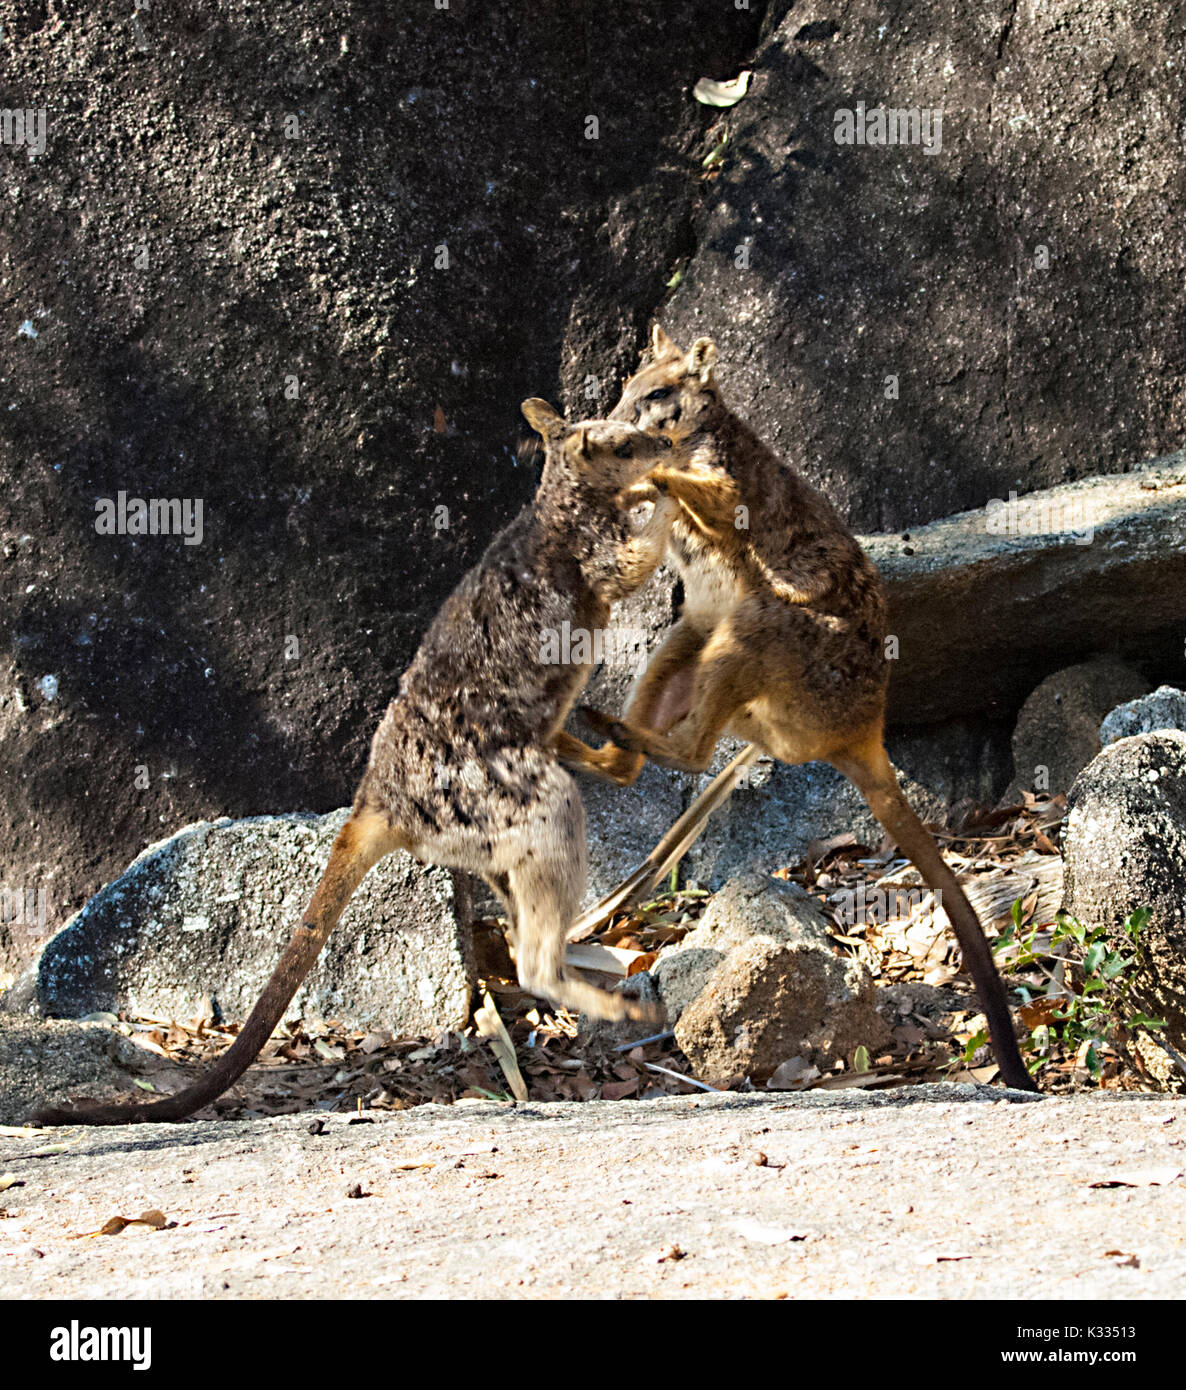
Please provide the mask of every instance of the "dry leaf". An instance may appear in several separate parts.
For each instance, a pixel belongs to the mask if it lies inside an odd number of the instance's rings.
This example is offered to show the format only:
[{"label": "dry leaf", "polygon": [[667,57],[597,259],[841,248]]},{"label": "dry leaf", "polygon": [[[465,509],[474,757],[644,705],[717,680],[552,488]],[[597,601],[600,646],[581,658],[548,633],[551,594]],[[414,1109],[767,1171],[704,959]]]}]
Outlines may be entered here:
[{"label": "dry leaf", "polygon": [[1110,1178],[1089,1183],[1090,1188],[1138,1187],[1145,1186],[1169,1186],[1181,1176],[1181,1169],[1173,1167],[1160,1167],[1137,1170],[1121,1171]]},{"label": "dry leaf", "polygon": [[787,1060],[778,1066],[766,1084],[769,1090],[793,1090],[802,1089],[820,1076],[819,1068],[810,1063],[803,1057],[795,1057]]},{"label": "dry leaf", "polygon": [[613,947],[608,947],[592,942],[567,945],[565,953],[565,964],[582,969],[595,970],[626,977],[633,972],[630,967],[645,953]]},{"label": "dry leaf", "polygon": [[746,95],[752,72],[746,69],[735,79],[728,81],[718,81],[703,77],[696,83],[692,93],[695,99],[702,104],[720,108],[732,107]]},{"label": "dry leaf", "polygon": [[445,414],[441,406],[438,403],[435,407],[433,417],[433,427],[435,433],[442,434],[447,432],[447,422]]},{"label": "dry leaf", "polygon": [[1018,1012],[1027,1029],[1031,1030],[1040,1026],[1049,1026],[1054,1020],[1055,1016],[1063,1006],[1065,1001],[1045,996],[1020,1007]]},{"label": "dry leaf", "polygon": [[488,991],[483,993],[483,1006],[475,1012],[474,1020],[480,1035],[487,1039],[515,1098],[522,1103],[528,1101],[528,1090],[518,1064],[514,1046]]},{"label": "dry leaf", "polygon": [[605,1083],[602,1087],[601,1098],[607,1100],[618,1100],[637,1092],[639,1085],[639,1078],[636,1076],[629,1080]]},{"label": "dry leaf", "polygon": [[119,1234],[130,1225],[143,1225],[155,1230],[165,1229],[169,1224],[163,1213],[158,1209],[148,1209],[133,1219],[118,1214],[107,1220],[99,1230],[92,1232],[87,1232],[76,1238],[89,1238]]},{"label": "dry leaf", "polygon": [[1140,1268],[1140,1260],[1136,1253],[1115,1249],[1104,1252],[1104,1258],[1111,1258],[1117,1267],[1123,1267]]},{"label": "dry leaf", "polygon": [[23,1158],[38,1158],[54,1156],[62,1153],[81,1142],[81,1138],[44,1147],[19,1157]]}]

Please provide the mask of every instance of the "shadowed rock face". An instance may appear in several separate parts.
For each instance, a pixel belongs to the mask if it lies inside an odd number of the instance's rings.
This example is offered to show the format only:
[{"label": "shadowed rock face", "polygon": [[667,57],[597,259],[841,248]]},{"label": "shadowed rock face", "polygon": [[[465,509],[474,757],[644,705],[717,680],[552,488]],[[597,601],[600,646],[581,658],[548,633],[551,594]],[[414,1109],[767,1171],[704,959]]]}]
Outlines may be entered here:
[{"label": "shadowed rock face", "polygon": [[[695,252],[662,320],[681,343],[703,333],[716,337],[729,398],[764,438],[804,468],[861,530],[898,530],[1018,492],[1128,467],[1179,445],[1186,422],[1186,401],[1168,364],[1183,356],[1186,186],[1181,179],[1181,131],[1186,105],[1180,62],[1186,23],[1179,7],[1139,3],[1120,12],[1093,5],[968,7],[955,0],[915,0],[893,8],[864,0],[837,9],[821,0],[772,0],[746,100],[724,113],[711,142],[728,135],[721,168],[694,220]],[[837,144],[838,111],[860,116],[874,138],[873,108],[918,112],[918,143]],[[941,149],[925,152],[923,114],[942,112]]]},{"label": "shadowed rock face", "polygon": [[1077,776],[1101,750],[1100,724],[1106,714],[1120,704],[1144,693],[1147,687],[1139,673],[1112,658],[1099,658],[1052,673],[1031,692],[1019,714],[1013,737],[1014,778],[1004,800],[1017,800],[1026,789],[1048,794],[1066,793]]},{"label": "shadowed rock face", "polygon": [[[687,91],[706,70],[735,70],[755,41],[759,16],[710,0],[682,7],[679,25],[653,6],[492,5],[473,0],[388,6],[321,0],[173,5],[114,16],[82,6],[1,3],[4,107],[47,108],[46,153],[0,149],[0,557],[0,885],[48,890],[51,929],[160,835],[203,817],[342,806],[350,797],[377,719],[442,598],[532,491],[536,477],[513,459],[525,396],[557,397],[564,333],[584,414],[598,413],[584,376],[628,371],[683,240],[693,186],[682,152],[709,118]],[[202,499],[203,537],[96,533],[96,499]],[[0,987],[29,953],[0,926]],[[610,325],[584,286],[621,305]],[[585,139],[589,114],[599,117],[598,140]]]},{"label": "shadowed rock face", "polygon": [[[897,528],[1074,476],[1124,469],[1181,436],[1182,285],[1180,19],[1150,4],[1107,15],[1017,7],[986,18],[946,0],[912,4],[891,24],[866,0],[836,17],[821,6],[689,0],[675,22],[661,6],[327,4],[326,0],[171,5],[122,14],[2,0],[5,106],[47,110],[46,152],[0,151],[0,577],[0,884],[28,896],[46,888],[51,929],[153,840],[198,818],[340,805],[348,799],[376,721],[437,605],[535,482],[512,458],[522,397],[557,394],[570,414],[608,406],[656,311],[676,336],[717,335],[726,390],[759,431],[826,488],[857,528]],[[1083,648],[1038,660],[1024,631],[972,662],[947,621],[921,639],[959,677],[940,701],[963,712],[980,691],[997,712]],[[834,113],[859,101],[944,108],[943,152],[835,144]],[[201,499],[203,537],[96,533],[97,500]],[[750,96],[723,115],[695,105],[687,93],[699,76],[727,77],[754,66]],[[922,669],[897,715],[936,720],[936,680]],[[30,957],[32,938],[0,928],[0,986]],[[728,133],[721,174],[701,182],[701,160]],[[601,885],[633,854],[615,843]],[[667,306],[665,286],[686,257],[686,276]],[[750,270],[736,268],[736,245],[749,239]],[[1001,690],[983,674],[1018,668]]]}]

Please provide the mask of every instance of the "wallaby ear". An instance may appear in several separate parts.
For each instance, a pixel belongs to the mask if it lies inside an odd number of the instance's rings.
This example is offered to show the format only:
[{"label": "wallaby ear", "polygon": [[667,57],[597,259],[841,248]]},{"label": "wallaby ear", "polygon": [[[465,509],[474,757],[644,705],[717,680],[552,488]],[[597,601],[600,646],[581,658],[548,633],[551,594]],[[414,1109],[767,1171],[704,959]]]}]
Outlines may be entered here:
[{"label": "wallaby ear", "polygon": [[581,457],[586,460],[590,460],[592,456],[592,451],[589,443],[587,426],[581,424],[578,434],[578,452]]},{"label": "wallaby ear", "polygon": [[673,355],[678,355],[679,351],[675,343],[664,331],[659,324],[655,323],[652,327],[650,350],[653,357],[657,359]]},{"label": "wallaby ear", "polygon": [[531,427],[546,440],[551,440],[566,429],[566,423],[563,417],[545,401],[539,398],[530,398],[521,403],[521,411]]},{"label": "wallaby ear", "polygon": [[710,378],[718,356],[716,345],[711,339],[702,337],[694,342],[688,356],[688,369],[690,373],[697,375],[702,383],[707,383]]}]

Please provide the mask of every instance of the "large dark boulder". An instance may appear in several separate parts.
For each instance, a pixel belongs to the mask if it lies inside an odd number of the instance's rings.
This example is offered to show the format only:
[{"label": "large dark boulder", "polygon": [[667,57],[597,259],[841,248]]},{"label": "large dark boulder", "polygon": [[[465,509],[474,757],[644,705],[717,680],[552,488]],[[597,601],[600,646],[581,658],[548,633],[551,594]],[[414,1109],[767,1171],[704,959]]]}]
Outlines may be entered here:
[{"label": "large dark boulder", "polygon": [[[605,408],[658,311],[676,336],[716,335],[726,389],[758,428],[833,495],[854,526],[894,529],[1084,473],[1119,472],[1180,438],[1185,406],[1172,370],[1182,352],[1181,17],[1148,5],[1104,24],[1094,4],[1055,19],[1016,7],[983,17],[948,0],[912,0],[890,20],[868,0],[837,15],[816,3],[597,6],[295,0],[104,8],[0,0],[6,108],[46,109],[47,146],[35,157],[6,145],[0,159],[0,331],[9,336],[0,413],[0,887],[47,898],[51,929],[152,841],[197,819],[338,806],[349,798],[377,718],[437,604],[535,482],[513,456],[520,398],[542,393],[586,414]],[[895,714],[923,723],[988,708],[1004,720],[1040,676],[1085,652],[1051,651],[1004,624],[985,647],[976,592],[930,610],[926,578],[902,589],[912,629],[894,612],[903,652]],[[834,113],[859,101],[944,108],[943,150],[838,146]],[[97,533],[96,503],[121,495],[202,502],[202,537]],[[656,772],[623,817],[591,795],[590,816],[614,842],[596,866],[604,882],[632,852],[633,813],[642,801],[668,816],[687,789]],[[729,77],[753,67],[750,95],[724,114],[690,100],[699,76]],[[30,957],[34,933],[0,927],[0,986]],[[937,634],[927,612],[956,615]]]},{"label": "large dark boulder", "polygon": [[[822,0],[771,0],[746,99],[725,112],[704,143],[706,153],[722,143],[720,174],[708,183],[693,222],[695,252],[662,317],[680,342],[707,333],[718,341],[728,392],[759,432],[822,484],[862,530],[900,530],[947,514],[1094,473],[1118,472],[1179,445],[1186,427],[1186,401],[1173,366],[1186,352],[1186,184],[1181,175],[1186,96],[1181,65],[1186,19],[1181,7],[1139,3],[1121,12],[1098,4],[969,6],[957,0],[909,0],[890,9],[874,0],[837,7]],[[860,103],[876,136],[874,108],[918,112],[917,144],[842,144],[834,137]],[[941,145],[927,153],[922,116],[941,111]]]},{"label": "large dark boulder", "polygon": [[[0,329],[5,341],[0,426],[0,884],[48,893],[51,929],[154,840],[197,819],[299,809],[326,811],[349,800],[376,723],[435,608],[494,533],[531,494],[535,477],[513,457],[526,395],[558,397],[565,331],[590,350],[579,376],[582,411],[596,414],[604,399],[584,397],[585,375],[627,372],[688,231],[690,146],[710,117],[688,94],[705,70],[736,67],[755,43],[759,16],[713,0],[692,0],[674,20],[656,6],[582,7],[366,0],[221,0],[107,10],[69,0],[50,6],[2,0],[3,106],[47,110],[46,150],[0,149]],[[97,534],[96,501],[126,497],[202,500],[201,543],[175,535]],[[0,925],[0,987],[29,952]],[[586,297],[592,284],[616,307],[612,325]]]}]

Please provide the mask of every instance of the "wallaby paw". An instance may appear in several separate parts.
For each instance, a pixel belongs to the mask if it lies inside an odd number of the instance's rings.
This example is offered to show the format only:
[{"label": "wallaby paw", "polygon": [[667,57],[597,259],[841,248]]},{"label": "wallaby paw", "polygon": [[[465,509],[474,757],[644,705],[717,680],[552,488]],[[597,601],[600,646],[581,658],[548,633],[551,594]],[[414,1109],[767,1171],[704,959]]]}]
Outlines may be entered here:
[{"label": "wallaby paw", "polygon": [[603,765],[591,759],[561,757],[557,760],[569,771],[578,774],[586,774],[596,779],[619,787],[630,785],[634,779],[630,776],[622,774],[610,765]]},{"label": "wallaby paw", "polygon": [[592,707],[583,705],[578,708],[580,714],[594,731],[611,742],[615,747],[631,753],[645,753],[646,749],[639,738],[626,723]]}]

